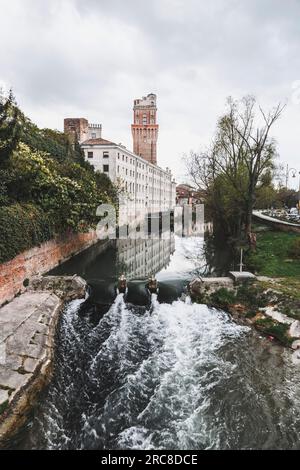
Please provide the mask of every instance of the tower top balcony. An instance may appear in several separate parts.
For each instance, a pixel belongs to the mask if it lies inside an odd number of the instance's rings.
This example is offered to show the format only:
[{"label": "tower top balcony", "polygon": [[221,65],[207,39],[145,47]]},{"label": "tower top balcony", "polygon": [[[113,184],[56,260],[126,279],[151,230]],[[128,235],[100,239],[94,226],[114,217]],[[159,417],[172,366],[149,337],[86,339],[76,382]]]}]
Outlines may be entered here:
[{"label": "tower top balcony", "polygon": [[134,107],[135,109],[141,107],[156,107],[156,95],[152,93],[149,93],[145,98],[145,96],[140,99],[135,99],[134,102]]}]

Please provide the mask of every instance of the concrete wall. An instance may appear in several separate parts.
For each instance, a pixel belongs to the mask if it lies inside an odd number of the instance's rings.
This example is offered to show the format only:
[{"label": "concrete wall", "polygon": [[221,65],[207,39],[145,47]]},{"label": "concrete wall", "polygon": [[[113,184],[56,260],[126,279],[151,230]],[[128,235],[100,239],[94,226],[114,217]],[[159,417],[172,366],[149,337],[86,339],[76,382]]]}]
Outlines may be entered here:
[{"label": "concrete wall", "polygon": [[288,232],[292,232],[300,234],[300,227],[295,224],[285,223],[275,219],[271,220],[271,218],[266,218],[257,214],[253,214],[253,220],[262,224],[265,225],[272,227],[274,229],[281,231]]},{"label": "concrete wall", "polygon": [[34,276],[45,273],[73,255],[82,251],[98,241],[95,230],[87,233],[76,234],[45,242],[41,246],[30,249],[20,254],[16,257],[0,266],[0,305],[13,299],[15,295],[25,290],[23,283],[25,279],[29,279]]}]

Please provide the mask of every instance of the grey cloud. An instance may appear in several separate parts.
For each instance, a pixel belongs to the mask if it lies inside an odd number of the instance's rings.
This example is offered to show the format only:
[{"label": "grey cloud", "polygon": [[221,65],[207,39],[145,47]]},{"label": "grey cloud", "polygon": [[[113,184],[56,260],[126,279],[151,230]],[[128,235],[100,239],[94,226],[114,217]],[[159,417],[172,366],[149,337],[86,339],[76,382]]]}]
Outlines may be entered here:
[{"label": "grey cloud", "polygon": [[[0,78],[13,86],[24,109],[38,124],[61,128],[63,114],[77,113],[102,122],[107,137],[131,145],[130,127],[133,98],[151,91],[158,93],[159,116],[161,127],[159,144],[161,164],[173,163],[178,174],[181,170],[180,159],[182,153],[206,144],[213,130],[217,118],[223,110],[226,96],[253,93],[268,106],[291,97],[293,80],[300,79],[299,47],[300,43],[299,21],[300,3],[295,0],[213,0],[206,2],[195,0],[153,0],[149,2],[138,0],[53,0],[46,2],[39,0],[0,0],[0,11],[5,19],[0,30]],[[276,131],[282,158],[296,164],[295,137],[288,137],[289,128],[291,133],[300,114],[300,105],[290,104],[286,115]]]}]

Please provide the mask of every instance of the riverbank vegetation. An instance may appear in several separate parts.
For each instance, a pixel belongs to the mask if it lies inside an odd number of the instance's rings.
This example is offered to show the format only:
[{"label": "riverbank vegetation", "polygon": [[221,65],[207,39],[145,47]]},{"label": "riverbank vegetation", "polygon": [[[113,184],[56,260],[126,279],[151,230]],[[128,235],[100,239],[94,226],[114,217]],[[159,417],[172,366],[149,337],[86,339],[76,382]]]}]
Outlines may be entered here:
[{"label": "riverbank vegetation", "polygon": [[253,326],[262,333],[270,337],[270,339],[276,338],[282,344],[288,347],[292,347],[294,341],[299,340],[299,336],[294,336],[290,329],[291,325],[294,321],[300,320],[300,278],[289,280],[285,278],[272,279],[270,278],[261,278],[253,282],[246,283],[232,288],[219,288],[212,292],[203,292],[202,294],[194,295],[194,300],[199,303],[204,303],[210,306],[227,311],[239,322]]},{"label": "riverbank vegetation", "polygon": [[18,107],[12,93],[5,97],[0,94],[0,263],[9,260],[25,249],[35,246],[56,236],[72,232],[84,232],[97,225],[96,208],[102,202],[116,204],[117,192],[106,175],[94,171],[93,167],[86,161],[78,143],[70,140],[64,133],[49,129],[40,129],[29,120]]},{"label": "riverbank vegetation", "polygon": [[257,226],[256,230],[257,234],[257,243],[256,250],[247,253],[245,261],[247,268],[258,275],[272,277],[298,277],[300,280],[300,237],[297,233],[275,231],[270,229],[260,230]]}]

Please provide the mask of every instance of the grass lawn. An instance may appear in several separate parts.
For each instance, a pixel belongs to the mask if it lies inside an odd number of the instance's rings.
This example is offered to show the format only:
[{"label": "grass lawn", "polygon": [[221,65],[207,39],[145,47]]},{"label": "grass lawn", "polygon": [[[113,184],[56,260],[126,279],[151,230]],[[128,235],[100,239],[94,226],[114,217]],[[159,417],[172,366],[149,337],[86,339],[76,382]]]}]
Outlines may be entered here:
[{"label": "grass lawn", "polygon": [[298,234],[267,230],[257,233],[257,249],[255,253],[248,254],[246,261],[247,265],[250,270],[255,271],[258,275],[272,277],[289,277],[300,278],[300,258],[292,257],[290,253],[292,246],[295,240],[300,237]]}]

